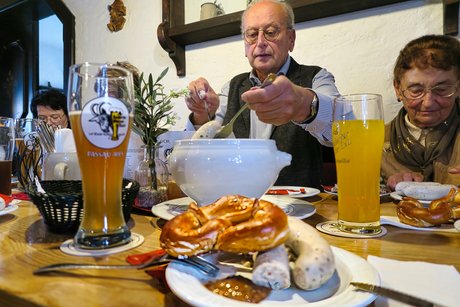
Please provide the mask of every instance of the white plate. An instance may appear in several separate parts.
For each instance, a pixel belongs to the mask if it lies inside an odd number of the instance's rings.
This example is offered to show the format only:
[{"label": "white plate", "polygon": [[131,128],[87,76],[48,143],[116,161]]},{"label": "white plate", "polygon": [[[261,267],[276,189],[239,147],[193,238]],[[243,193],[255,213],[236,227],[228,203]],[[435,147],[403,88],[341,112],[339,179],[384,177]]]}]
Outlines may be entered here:
[{"label": "white plate", "polygon": [[[338,193],[336,192],[334,192],[330,190],[325,188],[325,186],[323,186],[324,191],[329,194],[336,195],[337,197]],[[385,197],[383,196],[391,195],[391,193],[390,192],[386,192],[384,193],[380,193],[380,197]]]},{"label": "white plate", "polygon": [[460,219],[458,220],[454,223],[454,227],[460,232]]},{"label": "white plate", "polygon": [[[314,205],[304,200],[283,196],[265,195],[261,198],[275,204],[281,208],[287,215],[302,219],[312,216],[316,211]],[[175,216],[186,211],[189,204],[193,201],[190,197],[177,198],[179,199],[170,200],[160,203],[152,207],[152,213],[157,216],[166,220],[169,220]]]},{"label": "white plate", "polygon": [[14,204],[10,204],[7,206],[2,210],[0,210],[0,216],[3,215],[8,214],[18,209],[18,206]]},{"label": "white plate", "polygon": [[405,229],[418,230],[416,231],[438,232],[449,232],[456,233],[460,231],[460,223],[458,223],[458,229],[454,228],[457,226],[454,224],[443,224],[435,227],[417,227],[400,222],[399,218],[396,216],[381,216],[380,219],[380,223],[383,225],[390,225],[401,228]]},{"label": "white plate", "polygon": [[290,191],[288,195],[277,195],[267,194],[265,195],[276,196],[280,196],[298,198],[310,197],[316,195],[320,193],[320,190],[313,188],[308,187],[290,186],[273,186],[268,190],[297,190],[304,189],[306,193],[298,192],[291,192]]},{"label": "white plate", "polygon": [[[332,247],[336,262],[336,272],[330,280],[319,289],[312,291],[305,291],[292,286],[288,289],[275,291],[274,289],[269,296],[258,304],[264,306],[270,305],[309,306],[315,307],[320,306],[366,306],[375,300],[376,296],[369,293],[354,290],[354,287],[350,285],[350,281],[356,281],[379,285],[380,279],[377,271],[364,259],[356,255],[342,249],[336,247]],[[253,304],[230,299],[211,292],[203,285],[201,280],[205,279],[206,277],[194,269],[187,269],[184,264],[174,261],[168,265],[166,272],[166,279],[169,286],[174,293],[184,301],[194,306],[256,306]],[[251,273],[237,273],[249,278]]]},{"label": "white plate", "polygon": [[[394,192],[389,195],[394,199],[398,200],[402,200],[402,199],[404,196],[396,192]],[[427,200],[418,200],[421,204],[425,204],[426,205],[431,203],[431,201]]]}]

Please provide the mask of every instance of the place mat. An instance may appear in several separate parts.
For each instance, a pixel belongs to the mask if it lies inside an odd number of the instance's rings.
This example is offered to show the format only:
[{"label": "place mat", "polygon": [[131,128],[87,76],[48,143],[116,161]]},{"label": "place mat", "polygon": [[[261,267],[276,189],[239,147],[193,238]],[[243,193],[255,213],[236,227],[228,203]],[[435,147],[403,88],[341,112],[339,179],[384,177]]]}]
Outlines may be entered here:
[{"label": "place mat", "polygon": [[324,233],[332,235],[341,237],[356,238],[375,238],[384,236],[387,232],[387,230],[385,227],[381,226],[381,232],[377,234],[356,234],[354,233],[341,231],[338,227],[338,222],[336,221],[326,221],[328,222],[323,222],[316,225],[316,228],[320,231]]},{"label": "place mat", "polygon": [[144,242],[144,238],[142,235],[135,233],[131,233],[131,239],[129,243],[111,248],[91,250],[87,249],[82,249],[75,246],[73,239],[69,239],[61,244],[60,249],[63,253],[75,256],[81,256],[85,257],[90,256],[92,257],[97,256],[103,256],[123,252],[134,248],[140,246]]}]

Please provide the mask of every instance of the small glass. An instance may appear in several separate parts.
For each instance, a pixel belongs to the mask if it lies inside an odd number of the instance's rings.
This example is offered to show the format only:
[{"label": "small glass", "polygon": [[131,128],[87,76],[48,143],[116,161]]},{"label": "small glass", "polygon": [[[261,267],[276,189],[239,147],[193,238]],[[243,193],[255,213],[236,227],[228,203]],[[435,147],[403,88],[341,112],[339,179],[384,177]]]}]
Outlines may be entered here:
[{"label": "small glass", "polygon": [[11,195],[12,163],[14,152],[15,144],[14,121],[12,118],[0,117],[0,193],[6,195]]}]

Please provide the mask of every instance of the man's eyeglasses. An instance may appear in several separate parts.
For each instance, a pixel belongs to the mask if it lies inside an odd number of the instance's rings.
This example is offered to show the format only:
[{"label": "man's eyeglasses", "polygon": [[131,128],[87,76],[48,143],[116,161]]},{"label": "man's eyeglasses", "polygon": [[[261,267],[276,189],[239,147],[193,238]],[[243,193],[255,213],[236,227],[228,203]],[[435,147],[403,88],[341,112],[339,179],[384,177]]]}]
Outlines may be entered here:
[{"label": "man's eyeglasses", "polygon": [[429,90],[431,94],[439,97],[446,98],[453,96],[457,90],[458,85],[448,85],[442,84],[430,88],[426,88],[422,86],[416,85],[411,86],[402,91],[402,94],[405,98],[413,100],[420,99],[424,97]]},{"label": "man's eyeglasses", "polygon": [[64,115],[64,114],[53,114],[49,116],[38,115],[38,119],[44,121],[44,122],[48,122],[48,120],[52,122],[53,123],[57,123],[61,120]]},{"label": "man's eyeglasses", "polygon": [[281,29],[276,27],[271,26],[265,29],[257,29],[251,28],[246,30],[243,34],[244,38],[247,43],[252,44],[256,43],[259,36],[259,32],[263,32],[263,35],[266,40],[271,42],[275,41],[278,37],[281,31]]}]

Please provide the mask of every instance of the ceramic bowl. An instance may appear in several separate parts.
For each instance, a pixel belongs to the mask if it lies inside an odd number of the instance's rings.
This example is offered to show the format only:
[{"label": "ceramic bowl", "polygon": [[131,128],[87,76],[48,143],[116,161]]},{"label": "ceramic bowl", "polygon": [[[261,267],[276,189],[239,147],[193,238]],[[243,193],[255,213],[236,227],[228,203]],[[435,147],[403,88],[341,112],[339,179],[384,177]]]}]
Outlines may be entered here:
[{"label": "ceramic bowl", "polygon": [[249,197],[262,197],[267,189],[274,184],[281,169],[291,164],[291,155],[277,150],[274,140],[248,139],[195,139],[193,140],[180,140],[176,141],[172,152],[168,159],[168,164],[173,178],[183,192],[198,203],[198,205],[206,205],[211,203],[223,196],[237,194]]}]

